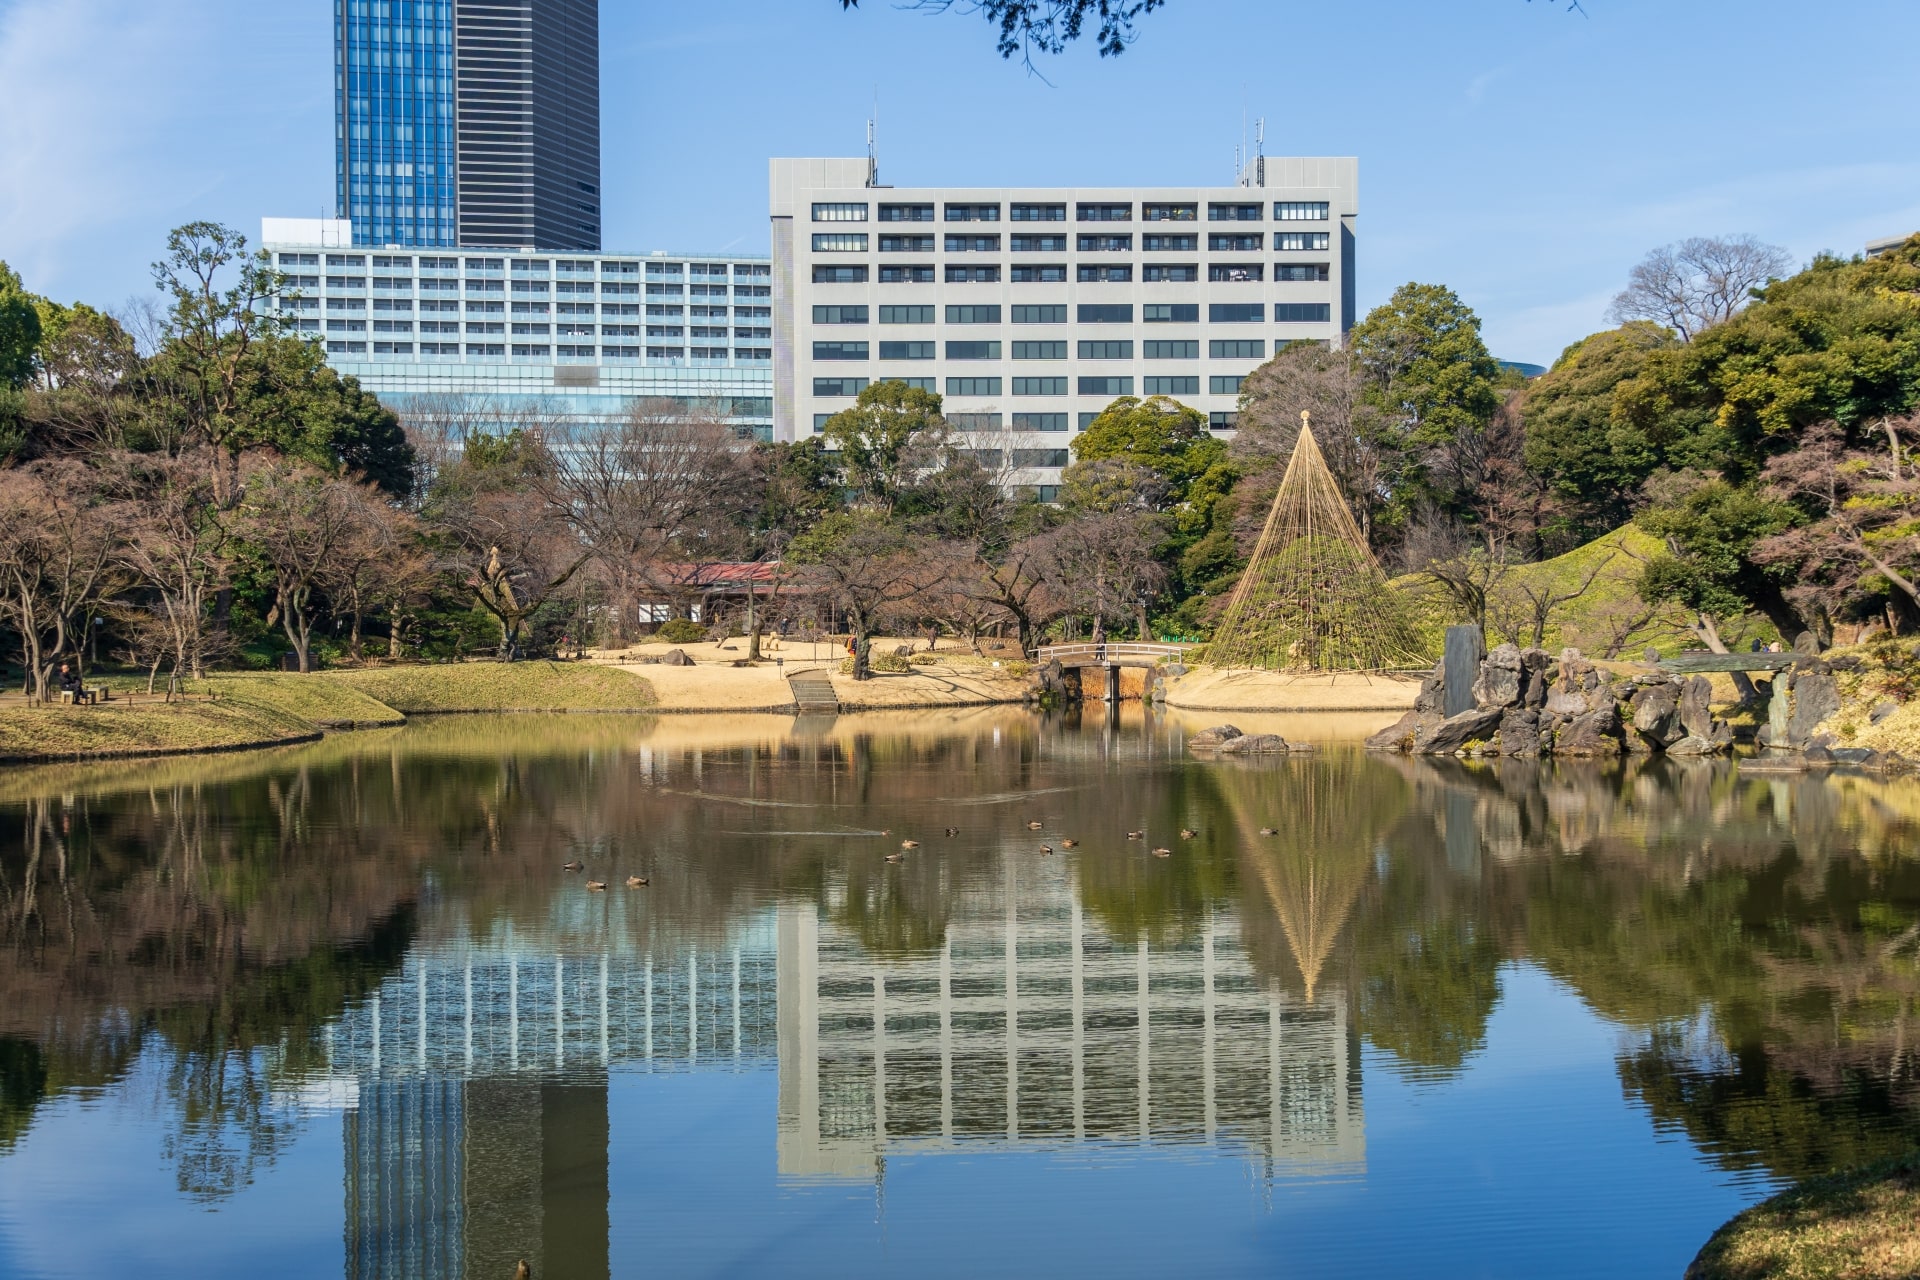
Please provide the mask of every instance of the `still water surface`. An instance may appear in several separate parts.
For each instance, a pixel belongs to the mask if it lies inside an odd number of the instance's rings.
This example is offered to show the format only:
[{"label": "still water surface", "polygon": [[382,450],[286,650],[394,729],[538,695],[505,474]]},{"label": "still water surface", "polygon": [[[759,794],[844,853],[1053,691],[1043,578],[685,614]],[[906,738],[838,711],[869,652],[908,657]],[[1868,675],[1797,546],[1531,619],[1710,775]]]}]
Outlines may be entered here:
[{"label": "still water surface", "polygon": [[1920,1069],[1913,1048],[1920,910],[1920,782],[1741,779],[1725,764],[1461,765],[1364,756],[1353,740],[1373,722],[1258,725],[1329,743],[1312,758],[1209,764],[1180,749],[1191,722],[1056,720],[997,710],[860,717],[810,727],[779,718],[456,717],[269,754],[0,775],[0,1276],[507,1277],[525,1256],[539,1277],[766,1275],[1675,1276],[1717,1223],[1790,1179],[1920,1141]]}]

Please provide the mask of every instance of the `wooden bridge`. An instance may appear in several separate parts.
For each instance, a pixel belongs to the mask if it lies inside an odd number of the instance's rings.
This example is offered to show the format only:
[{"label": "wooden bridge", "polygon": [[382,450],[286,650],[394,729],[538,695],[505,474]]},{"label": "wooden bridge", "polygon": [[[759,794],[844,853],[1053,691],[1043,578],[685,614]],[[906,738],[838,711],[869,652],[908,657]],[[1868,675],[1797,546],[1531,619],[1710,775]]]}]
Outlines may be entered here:
[{"label": "wooden bridge", "polygon": [[1042,666],[1057,660],[1063,669],[1076,671],[1089,667],[1098,667],[1103,671],[1105,701],[1118,701],[1118,670],[1124,666],[1151,670],[1164,661],[1178,661],[1189,646],[1147,642],[1090,642],[1043,646],[1036,651],[1036,662]]}]

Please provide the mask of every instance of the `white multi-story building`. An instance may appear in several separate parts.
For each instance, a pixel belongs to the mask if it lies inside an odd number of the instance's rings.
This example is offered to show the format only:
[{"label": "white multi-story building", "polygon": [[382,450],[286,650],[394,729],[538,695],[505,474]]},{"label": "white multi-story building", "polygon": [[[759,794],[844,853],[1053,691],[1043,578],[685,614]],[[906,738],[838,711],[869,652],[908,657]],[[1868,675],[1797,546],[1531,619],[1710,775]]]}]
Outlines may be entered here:
[{"label": "white multi-story building", "polygon": [[771,436],[771,264],[761,256],[552,252],[510,249],[423,249],[353,245],[346,220],[263,219],[262,242],[289,286],[277,305],[299,334],[321,340],[329,364],[398,411],[424,400],[461,399],[508,419],[532,412],[560,425],[590,425],[619,415],[639,401],[662,399],[717,409],[746,434]]},{"label": "white multi-story building", "polygon": [[1337,344],[1353,323],[1357,159],[1267,159],[1263,185],[1168,188],[897,188],[874,185],[867,159],[772,159],[771,164],[774,436],[803,439],[872,382],[895,378],[942,394],[948,420],[960,429],[992,436],[996,453],[1007,448],[1022,483],[1055,484],[1072,436],[1118,395],[1167,395],[1205,412],[1215,429],[1231,431],[1241,380],[1280,347],[1297,340]]}]

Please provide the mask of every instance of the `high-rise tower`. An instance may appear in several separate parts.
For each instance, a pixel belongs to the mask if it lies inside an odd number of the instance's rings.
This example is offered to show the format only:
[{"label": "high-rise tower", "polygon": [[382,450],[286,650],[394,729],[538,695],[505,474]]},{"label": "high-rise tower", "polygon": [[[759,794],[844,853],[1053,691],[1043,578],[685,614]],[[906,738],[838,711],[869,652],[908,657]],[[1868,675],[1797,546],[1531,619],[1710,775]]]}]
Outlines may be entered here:
[{"label": "high-rise tower", "polygon": [[453,246],[595,251],[601,244],[599,137],[598,0],[335,0],[337,189],[342,215],[351,221],[355,244],[419,247]]}]

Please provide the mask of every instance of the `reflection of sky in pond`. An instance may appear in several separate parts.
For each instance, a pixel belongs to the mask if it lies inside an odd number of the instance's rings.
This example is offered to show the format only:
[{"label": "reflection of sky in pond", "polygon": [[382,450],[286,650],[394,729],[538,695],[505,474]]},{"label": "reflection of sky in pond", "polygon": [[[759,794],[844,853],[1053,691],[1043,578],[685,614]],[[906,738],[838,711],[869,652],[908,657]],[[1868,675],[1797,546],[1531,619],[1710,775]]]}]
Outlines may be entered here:
[{"label": "reflection of sky in pond", "polygon": [[[542,720],[510,749],[501,722],[432,726],[214,770],[199,788],[54,792],[0,810],[80,869],[73,884],[36,872],[38,901],[79,904],[68,928],[109,961],[16,960],[0,1051],[43,1003],[49,1078],[18,1131],[0,1107],[0,1275],[508,1275],[522,1253],[545,1275],[920,1274],[1675,1275],[1714,1226],[1797,1169],[1911,1130],[1903,1077],[1880,1104],[1835,1087],[1875,1060],[1913,996],[1875,957],[1920,904],[1903,830],[1913,796],[1848,781],[1747,785],[1727,771],[1482,770],[1368,759],[1341,749],[1267,768],[1191,762],[1172,731],[991,714],[965,727],[816,731],[801,745],[757,724],[747,753],[704,730]],[[184,945],[157,971],[122,937],[190,938],[225,911],[246,946],[277,946],[275,967],[202,970]],[[200,867],[171,917],[148,867]],[[195,1030],[224,1020],[245,1055],[195,1056]],[[1825,1040],[1839,991],[1867,992],[1847,1018],[1859,1048]],[[602,896],[555,869],[576,854],[617,885]],[[1083,847],[1043,857],[1029,817]],[[1140,824],[1178,848],[1163,861],[1123,835]],[[24,888],[19,846],[0,845],[10,901]],[[925,843],[897,868],[880,860],[910,830]],[[646,892],[617,887],[632,869],[654,874]]]}]

